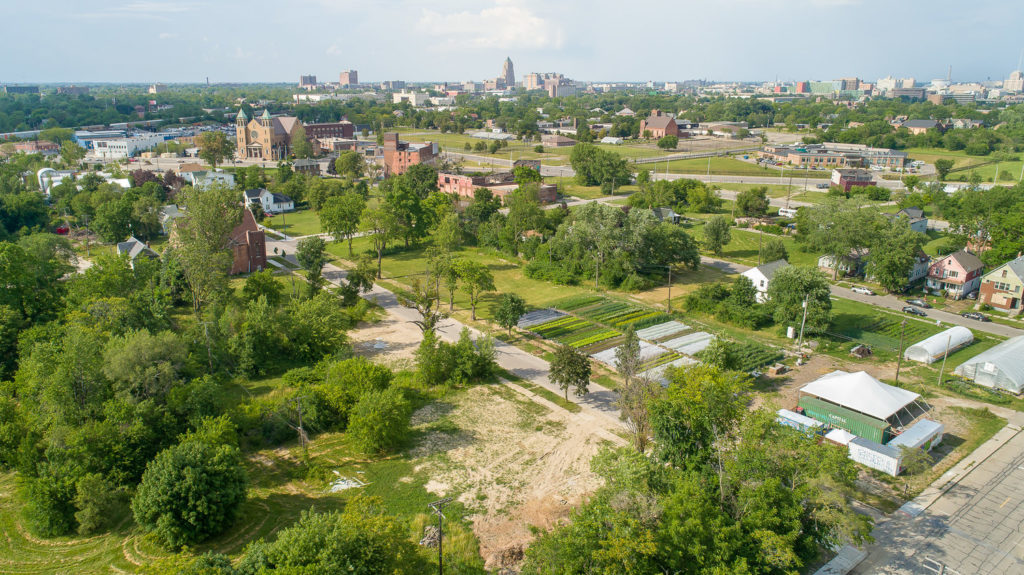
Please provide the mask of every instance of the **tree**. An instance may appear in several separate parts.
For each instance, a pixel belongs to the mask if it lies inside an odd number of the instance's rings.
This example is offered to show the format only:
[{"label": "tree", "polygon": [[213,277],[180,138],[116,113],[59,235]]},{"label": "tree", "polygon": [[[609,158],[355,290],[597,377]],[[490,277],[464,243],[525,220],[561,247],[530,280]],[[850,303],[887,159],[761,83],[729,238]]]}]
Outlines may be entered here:
[{"label": "tree", "polygon": [[66,141],[60,144],[60,155],[65,164],[71,167],[76,167],[81,160],[85,157],[86,150],[77,144],[71,141]]},{"label": "tree", "polygon": [[778,270],[772,279],[767,289],[768,304],[772,310],[775,322],[780,325],[799,326],[803,318],[805,296],[807,299],[806,329],[811,332],[826,330],[831,322],[831,311],[830,286],[826,275],[816,268],[797,266],[788,266]]},{"label": "tree", "polygon": [[131,505],[136,522],[155,537],[163,546],[172,549],[201,542],[222,532],[234,522],[239,506],[245,501],[247,481],[239,448],[232,445],[213,446],[202,442],[189,441],[173,446],[159,453],[148,465]]},{"label": "tree", "polygon": [[338,175],[345,176],[353,179],[357,179],[363,177],[365,170],[365,165],[362,156],[356,150],[346,150],[339,153],[338,157],[335,161],[335,170]]},{"label": "tree", "polygon": [[409,538],[409,529],[402,521],[386,512],[383,502],[379,498],[356,495],[347,501],[342,512],[316,513],[305,510],[294,525],[280,531],[271,543],[259,544],[249,548],[242,564],[252,566],[250,573],[350,573],[354,575],[368,575],[381,574],[410,575],[428,572],[415,544]]},{"label": "tree", "polygon": [[318,236],[313,236],[300,239],[297,245],[296,257],[300,265],[306,269],[306,277],[308,285],[309,297],[313,297],[323,286],[322,270],[327,261],[325,240]]},{"label": "tree", "polygon": [[744,216],[760,217],[765,215],[769,206],[769,200],[767,196],[767,186],[760,186],[740,192],[736,199],[736,207]]},{"label": "tree", "polygon": [[377,257],[377,278],[382,279],[382,264],[383,254],[389,242],[396,235],[397,223],[392,212],[380,207],[373,208],[366,206],[360,220],[366,223]]},{"label": "tree", "polygon": [[188,285],[194,312],[198,314],[202,306],[228,290],[227,275],[230,270],[232,258],[230,235],[241,219],[242,209],[238,204],[237,192],[222,185],[211,185],[201,190],[189,189],[183,198],[187,217],[177,220],[176,230],[178,241],[173,253],[180,263],[185,280]]},{"label": "tree", "polygon": [[199,157],[209,163],[211,167],[215,169],[217,165],[232,154],[234,146],[228,139],[225,133],[218,130],[203,132],[197,140],[199,151]]},{"label": "tree", "polygon": [[318,215],[320,220],[322,229],[331,234],[335,241],[345,237],[348,241],[348,247],[349,257],[352,257],[352,238],[359,230],[360,219],[366,207],[366,203],[362,196],[354,190],[349,189],[340,196],[334,196],[327,199],[323,204]]},{"label": "tree", "polygon": [[618,372],[623,378],[627,386],[631,379],[638,374],[639,368],[641,363],[640,354],[640,341],[631,323],[624,332],[624,339],[621,345],[616,348],[615,353],[616,368]]},{"label": "tree", "polygon": [[75,514],[75,520],[78,525],[78,534],[83,535],[90,535],[101,531],[110,526],[119,505],[119,498],[114,486],[99,473],[89,473],[80,478],[77,483],[74,504],[78,510]]},{"label": "tree", "polygon": [[312,144],[306,137],[306,132],[301,122],[297,122],[291,134],[291,150],[293,155],[297,158],[309,158],[313,156],[314,152]]},{"label": "tree", "polygon": [[409,422],[412,411],[411,404],[404,398],[401,388],[392,387],[382,391],[372,390],[363,394],[352,410],[348,431],[358,448],[365,453],[377,453],[392,450],[401,444],[408,435]]},{"label": "tree", "polygon": [[[715,338],[705,349],[698,353],[698,358],[706,365],[712,366],[722,370],[731,370],[739,368],[739,359],[735,345],[727,341],[720,338]],[[747,279],[740,275],[740,278]]]},{"label": "tree", "polygon": [[463,287],[470,299],[471,311],[471,317],[474,321],[477,319],[475,313],[477,304],[481,295],[487,291],[493,291],[495,288],[493,275],[485,264],[470,260],[460,260],[455,265],[457,270],[458,276],[462,280]]},{"label": "tree", "polygon": [[246,280],[244,285],[242,294],[244,299],[249,302],[257,300],[261,296],[266,298],[267,303],[273,308],[277,308],[284,300],[284,286],[275,278],[272,270],[268,269],[251,273]]},{"label": "tree", "polygon": [[498,305],[494,312],[494,317],[500,326],[507,329],[510,336],[512,328],[516,326],[520,318],[526,311],[526,302],[522,297],[516,294],[506,293],[502,295]]},{"label": "tree", "polygon": [[579,398],[587,394],[591,373],[591,366],[588,357],[569,345],[563,345],[559,346],[550,365],[550,372],[549,379],[564,391],[566,401],[568,401],[568,391],[570,387],[574,387],[574,392]]},{"label": "tree", "polygon": [[679,140],[677,136],[673,135],[666,135],[659,139],[657,143],[658,147],[664,150],[672,150],[676,149]]},{"label": "tree", "polygon": [[432,288],[432,282],[422,282],[417,278],[413,283],[411,292],[408,297],[399,295],[398,300],[401,305],[416,310],[422,319],[412,321],[425,333],[434,331],[438,323],[448,316],[440,312],[440,302],[438,293]]},{"label": "tree", "polygon": [[589,186],[600,185],[607,188],[609,192],[615,187],[629,184],[631,179],[631,171],[626,159],[613,152],[599,148],[591,144],[579,143],[573,147],[570,157],[571,166],[576,173],[576,181],[581,185]]},{"label": "tree", "polygon": [[376,271],[372,258],[365,254],[360,256],[356,263],[356,267],[347,271],[345,278],[345,282],[338,290],[342,297],[344,306],[352,306],[356,304],[359,296],[372,290],[374,282]]},{"label": "tree", "polygon": [[938,181],[942,181],[946,179],[954,164],[953,160],[949,159],[939,159],[935,161],[935,167],[938,177]]},{"label": "tree", "polygon": [[761,261],[767,263],[773,262],[779,260],[788,260],[789,256],[785,244],[781,238],[773,237],[768,237],[764,242],[761,252]]},{"label": "tree", "polygon": [[716,255],[721,255],[724,246],[731,241],[731,231],[729,222],[724,216],[718,215],[710,218],[704,226],[704,247]]},{"label": "tree", "polygon": [[876,236],[871,248],[867,270],[867,275],[875,280],[891,293],[902,292],[909,283],[911,274],[926,239],[924,235],[911,229],[906,219],[901,217],[895,219],[889,226],[883,227],[880,234]]},{"label": "tree", "polygon": [[147,399],[163,400],[166,395],[179,380],[189,354],[188,347],[177,335],[169,331],[153,334],[144,329],[127,333],[123,336],[111,338],[107,343],[103,357],[103,373],[113,384],[116,391],[133,402],[143,401]]}]

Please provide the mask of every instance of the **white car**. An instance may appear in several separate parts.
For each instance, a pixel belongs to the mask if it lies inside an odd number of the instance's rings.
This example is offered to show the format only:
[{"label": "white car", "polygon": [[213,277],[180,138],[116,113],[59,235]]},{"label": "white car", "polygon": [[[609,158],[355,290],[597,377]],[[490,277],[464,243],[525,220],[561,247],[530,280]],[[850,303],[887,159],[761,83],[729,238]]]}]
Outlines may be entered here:
[{"label": "white car", "polygon": [[856,286],[850,289],[852,292],[863,295],[875,295],[873,291],[865,287],[861,286]]}]

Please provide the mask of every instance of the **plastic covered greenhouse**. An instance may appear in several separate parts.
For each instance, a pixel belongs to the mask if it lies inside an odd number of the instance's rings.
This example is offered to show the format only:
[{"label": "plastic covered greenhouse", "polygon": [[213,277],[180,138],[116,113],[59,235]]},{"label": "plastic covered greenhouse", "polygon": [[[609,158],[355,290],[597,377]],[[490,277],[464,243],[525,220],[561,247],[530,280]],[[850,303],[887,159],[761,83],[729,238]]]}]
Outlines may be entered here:
[{"label": "plastic covered greenhouse", "polygon": [[955,326],[908,347],[903,354],[905,359],[929,364],[937,361],[941,361],[947,352],[951,354],[955,351],[972,343],[974,339],[971,329],[961,326]]},{"label": "plastic covered greenhouse", "polygon": [[1019,395],[1024,387],[1024,336],[1018,336],[1004,342],[981,353],[960,365],[953,372],[977,384],[992,388],[1007,390]]}]

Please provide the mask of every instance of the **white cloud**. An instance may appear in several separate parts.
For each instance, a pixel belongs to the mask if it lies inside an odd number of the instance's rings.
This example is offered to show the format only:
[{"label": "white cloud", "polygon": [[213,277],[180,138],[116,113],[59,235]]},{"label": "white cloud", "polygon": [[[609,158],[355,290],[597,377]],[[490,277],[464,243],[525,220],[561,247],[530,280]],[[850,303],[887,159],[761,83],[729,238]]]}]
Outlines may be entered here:
[{"label": "white cloud", "polygon": [[342,50],[337,44],[333,44],[326,49],[326,55],[339,56],[343,54]]},{"label": "white cloud", "polygon": [[234,52],[233,57],[237,59],[248,59],[252,58],[253,54],[254,53],[243,50],[241,47],[236,47]]},{"label": "white cloud", "polygon": [[194,8],[194,4],[190,2],[164,2],[140,0],[123,4],[116,10],[124,12],[148,14],[154,14],[159,13],[163,14],[172,13],[179,13],[189,11]]},{"label": "white cloud", "polygon": [[416,26],[417,31],[434,38],[441,47],[454,50],[487,48],[502,49],[530,49],[561,48],[564,43],[564,32],[561,26],[536,14],[519,0],[495,0],[492,5],[477,12],[463,11],[444,13],[424,8]]},{"label": "white cloud", "polygon": [[173,39],[177,37],[177,34],[168,32],[163,32],[158,35],[158,38],[162,40],[166,40]]}]

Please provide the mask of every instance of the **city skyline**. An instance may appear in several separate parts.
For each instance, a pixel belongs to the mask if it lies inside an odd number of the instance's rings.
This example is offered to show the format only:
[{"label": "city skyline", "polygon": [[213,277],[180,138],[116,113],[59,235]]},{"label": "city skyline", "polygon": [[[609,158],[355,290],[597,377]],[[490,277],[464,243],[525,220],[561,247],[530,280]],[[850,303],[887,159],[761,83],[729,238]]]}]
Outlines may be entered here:
[{"label": "city skyline", "polygon": [[[700,79],[723,81],[793,81],[857,76],[871,82],[884,76],[915,77],[920,82],[945,77],[951,65],[953,81],[1004,80],[1016,67],[1022,50],[1012,25],[1024,16],[1024,6],[980,0],[969,14],[955,20],[939,16],[949,1],[909,0],[895,5],[878,0],[739,0],[681,5],[659,0],[630,3],[626,25],[619,5],[608,1],[543,3],[538,0],[492,0],[481,4],[460,0],[440,0],[427,6],[415,0],[386,0],[368,5],[342,0],[295,0],[286,12],[267,0],[244,3],[224,0],[209,6],[190,1],[142,0],[92,2],[85,7],[71,0],[56,0],[48,5],[21,3],[9,7],[9,39],[32,49],[0,66],[1,82],[173,82],[295,82],[302,73],[328,79],[347,69],[358,69],[363,82],[401,79],[414,82],[477,80],[499,76],[506,55],[515,63],[518,82],[525,73],[556,71],[583,81],[676,81]],[[65,41],[39,43],[37,22],[46,22],[47,30]],[[664,32],[637,32],[655,22],[671,22]],[[108,25],[112,34],[96,33]],[[985,17],[998,11],[1000,18]]]}]

